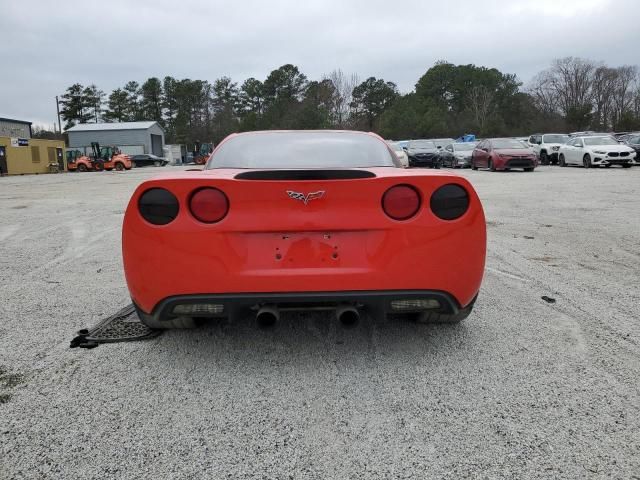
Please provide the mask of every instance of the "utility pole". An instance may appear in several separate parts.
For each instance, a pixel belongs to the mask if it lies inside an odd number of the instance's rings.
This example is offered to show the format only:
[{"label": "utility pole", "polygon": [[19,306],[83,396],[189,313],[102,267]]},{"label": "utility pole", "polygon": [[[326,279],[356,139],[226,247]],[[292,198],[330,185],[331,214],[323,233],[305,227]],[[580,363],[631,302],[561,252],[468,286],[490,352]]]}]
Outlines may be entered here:
[{"label": "utility pole", "polygon": [[58,96],[56,96],[56,104],[58,123],[58,131],[61,135],[61,126],[60,113]]}]

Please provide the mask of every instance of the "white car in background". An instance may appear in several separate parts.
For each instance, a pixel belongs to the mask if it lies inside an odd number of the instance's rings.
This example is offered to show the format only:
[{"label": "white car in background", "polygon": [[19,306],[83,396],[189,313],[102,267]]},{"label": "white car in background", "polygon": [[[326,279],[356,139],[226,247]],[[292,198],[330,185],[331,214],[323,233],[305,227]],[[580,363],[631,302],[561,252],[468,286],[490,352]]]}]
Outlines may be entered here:
[{"label": "white car in background", "polygon": [[408,156],[401,144],[392,141],[388,141],[387,143],[395,153],[403,167],[408,169],[409,165],[409,161]]},{"label": "white car in background", "polygon": [[625,145],[619,143],[616,139],[608,135],[606,136],[583,136],[572,138],[565,144],[560,147],[559,152],[559,160],[560,166],[575,165],[582,165],[586,168],[601,166],[609,167],[612,165],[620,165],[625,168],[629,168],[633,164],[636,153],[634,149]]},{"label": "white car in background", "polygon": [[558,163],[558,154],[560,147],[568,141],[570,137],[565,134],[534,134],[529,137],[528,143],[539,158],[541,164],[545,165]]}]

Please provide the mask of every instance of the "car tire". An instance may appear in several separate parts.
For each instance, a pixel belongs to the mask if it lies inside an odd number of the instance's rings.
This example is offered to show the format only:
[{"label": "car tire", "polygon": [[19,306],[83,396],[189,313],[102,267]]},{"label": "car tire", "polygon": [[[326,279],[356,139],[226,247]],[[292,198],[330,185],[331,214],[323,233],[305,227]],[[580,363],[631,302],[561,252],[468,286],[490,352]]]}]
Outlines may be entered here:
[{"label": "car tire", "polygon": [[124,171],[125,169],[125,167],[123,163],[119,162],[118,161],[115,165],[115,170],[120,171]]},{"label": "car tire", "polygon": [[157,167],[161,166],[161,162],[159,161],[154,161],[153,165],[156,167]]},{"label": "car tire", "polygon": [[564,155],[562,154],[560,155],[559,156],[559,163],[560,167],[565,167],[567,166]]},{"label": "car tire", "polygon": [[524,168],[524,171],[527,172],[533,172],[534,170],[534,168],[532,167],[528,167],[530,168]]},{"label": "car tire", "polygon": [[590,168],[592,167],[591,163],[591,159],[589,155],[587,154],[585,154],[583,158],[583,164],[584,168]]},{"label": "car tire", "polygon": [[141,322],[151,329],[188,329],[195,328],[196,324],[195,319],[191,317],[178,317],[172,320],[162,321],[156,320],[154,317],[143,312],[135,305],[136,312]]},{"label": "car tire", "polygon": [[86,172],[87,170],[87,169],[86,165],[82,164],[79,164],[76,170],[79,172]]},{"label": "car tire", "polygon": [[[623,164],[622,167],[625,168],[630,168],[631,166],[631,164]],[[607,166],[609,166],[608,164]]]},{"label": "car tire", "polygon": [[495,166],[492,160],[493,159],[490,159],[488,165],[489,170],[493,172],[497,171],[496,170]]},{"label": "car tire", "polygon": [[546,151],[544,149],[540,154],[540,161],[542,165],[549,165],[550,161]]},{"label": "car tire", "polygon": [[413,317],[416,323],[425,324],[455,324],[459,323],[468,317],[472,312],[476,298],[466,307],[458,310],[458,312],[454,314],[446,314],[435,312],[425,312],[417,314]]},{"label": "car tire", "polygon": [[472,159],[471,164],[471,169],[477,171],[478,169],[478,168],[473,161]]}]

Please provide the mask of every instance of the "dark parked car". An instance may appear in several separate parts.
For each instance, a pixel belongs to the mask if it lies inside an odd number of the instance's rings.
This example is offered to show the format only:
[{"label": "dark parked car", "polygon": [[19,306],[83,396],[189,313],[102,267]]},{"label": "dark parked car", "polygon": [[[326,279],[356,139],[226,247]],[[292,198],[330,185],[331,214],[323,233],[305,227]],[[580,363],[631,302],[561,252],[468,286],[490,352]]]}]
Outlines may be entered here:
[{"label": "dark parked car", "polygon": [[166,166],[169,162],[165,158],[159,157],[155,155],[149,154],[140,154],[136,155],[132,155],[131,158],[132,165],[135,167],[152,166]]},{"label": "dark parked car", "polygon": [[452,138],[438,138],[434,139],[428,139],[436,144],[436,147],[440,149],[451,143],[455,142],[456,141]]},{"label": "dark parked car", "polygon": [[406,150],[409,160],[409,167],[419,167],[440,168],[439,155],[439,150],[434,142],[430,140],[411,140],[408,144]]},{"label": "dark parked car", "polygon": [[538,164],[537,156],[533,150],[519,140],[508,138],[496,138],[481,141],[475,148],[472,154],[471,167],[474,171],[480,168],[487,168],[492,171],[501,170],[509,170],[513,168],[522,168],[526,172],[531,172]]},{"label": "dark parked car", "polygon": [[627,134],[624,138],[623,143],[628,146],[632,148],[636,151],[636,156],[634,160],[634,165],[640,165],[640,132],[634,132],[636,133]]},{"label": "dark parked car", "polygon": [[463,143],[451,143],[445,146],[440,152],[440,162],[443,167],[460,168],[471,167],[471,158],[473,150],[477,143],[478,142],[465,142]]}]

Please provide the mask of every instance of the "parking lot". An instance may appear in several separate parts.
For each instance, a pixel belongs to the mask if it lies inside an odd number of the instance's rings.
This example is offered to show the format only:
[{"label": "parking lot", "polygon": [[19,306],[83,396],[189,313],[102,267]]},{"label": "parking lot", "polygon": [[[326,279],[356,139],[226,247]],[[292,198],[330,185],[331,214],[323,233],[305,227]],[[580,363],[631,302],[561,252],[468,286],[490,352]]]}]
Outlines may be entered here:
[{"label": "parking lot", "polygon": [[433,326],[365,318],[356,329],[345,330],[327,313],[288,314],[273,330],[257,329],[252,317],[187,331],[169,331],[152,340],[103,345],[91,350],[68,348],[76,330],[92,325],[129,303],[120,254],[121,222],[128,198],[140,181],[159,172],[154,168],[115,172],[8,177],[0,180],[0,478],[330,478],[640,478],[640,168],[585,169],[544,166],[533,172],[456,171],[472,181],[483,202],[487,219],[488,249],[485,277],[474,313],[459,326]]}]

